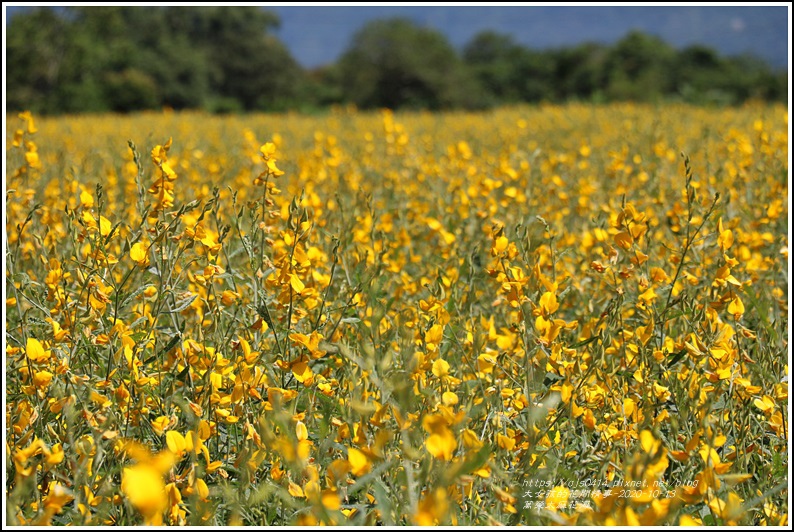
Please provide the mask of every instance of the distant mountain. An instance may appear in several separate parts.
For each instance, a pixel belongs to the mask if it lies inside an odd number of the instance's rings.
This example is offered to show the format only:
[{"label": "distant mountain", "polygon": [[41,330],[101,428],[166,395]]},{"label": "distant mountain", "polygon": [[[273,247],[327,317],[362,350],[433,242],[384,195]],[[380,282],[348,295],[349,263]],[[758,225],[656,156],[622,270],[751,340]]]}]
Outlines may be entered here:
[{"label": "distant mountain", "polygon": [[288,46],[297,60],[307,68],[334,62],[347,47],[354,33],[371,19],[399,16],[408,17],[419,24],[441,30],[455,47],[461,48],[480,31],[491,30],[512,35],[517,42],[532,48],[560,47],[591,41],[607,44],[614,43],[633,29],[656,35],[677,48],[693,44],[702,44],[713,48],[723,55],[750,53],[764,59],[775,68],[788,68],[788,23],[790,18],[787,6],[651,6],[647,7],[627,6],[562,7],[536,6],[445,6],[277,7],[265,8],[278,13],[282,22],[278,35]]},{"label": "distant mountain", "polygon": [[[590,41],[611,45],[633,29],[656,35],[677,48],[693,44],[702,44],[713,48],[723,55],[750,53],[764,59],[773,67],[786,69],[788,65],[788,27],[790,15],[788,6],[592,6],[463,6],[321,6],[268,6],[264,8],[279,14],[282,23],[277,35],[288,47],[295,58],[305,67],[311,68],[334,62],[348,46],[354,33],[370,20],[398,16],[410,18],[417,23],[442,31],[459,50],[479,31],[489,30],[512,35],[517,42],[532,48],[562,47]],[[14,14],[30,7],[7,7],[7,25]]]}]

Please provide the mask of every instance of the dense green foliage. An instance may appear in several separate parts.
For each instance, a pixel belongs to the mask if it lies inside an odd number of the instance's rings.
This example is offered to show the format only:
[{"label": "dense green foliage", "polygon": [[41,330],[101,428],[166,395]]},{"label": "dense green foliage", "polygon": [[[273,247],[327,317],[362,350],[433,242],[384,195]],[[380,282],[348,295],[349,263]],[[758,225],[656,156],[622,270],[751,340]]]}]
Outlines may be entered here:
[{"label": "dense green foliage", "polygon": [[346,98],[363,107],[426,107],[432,109],[472,105],[476,103],[471,91],[474,80],[469,74],[455,51],[441,34],[430,29],[418,27],[406,19],[386,19],[374,21],[356,34],[349,49],[339,61],[340,80],[342,91]]},{"label": "dense green foliage", "polygon": [[7,40],[8,104],[10,109],[29,108],[43,112],[126,111],[164,106],[176,108],[205,108],[216,110],[282,109],[292,105],[303,71],[281,42],[266,32],[278,26],[278,18],[256,7],[191,7],[143,9],[132,7],[80,7],[67,9],[62,17],[46,8],[15,16],[9,27]]},{"label": "dense green foliage", "polygon": [[784,102],[788,93],[787,73],[774,71],[759,59],[745,56],[726,58],[701,45],[676,50],[657,38],[634,31],[612,46],[595,44],[541,51],[528,49],[504,35],[486,31],[474,37],[459,55],[440,32],[419,26],[407,19],[376,20],[361,29],[337,63],[312,71],[304,71],[281,42],[271,34],[280,22],[275,15],[256,7],[177,7],[155,8],[115,7],[73,7],[58,11],[43,7],[15,15],[7,29],[7,103],[10,110],[30,109],[42,113],[101,111],[128,111],[166,106],[178,109],[203,108],[212,111],[314,109],[334,104],[353,103],[360,107],[473,108],[519,102],[582,100],[606,101],[674,99],[697,103],[738,104],[750,98]]}]

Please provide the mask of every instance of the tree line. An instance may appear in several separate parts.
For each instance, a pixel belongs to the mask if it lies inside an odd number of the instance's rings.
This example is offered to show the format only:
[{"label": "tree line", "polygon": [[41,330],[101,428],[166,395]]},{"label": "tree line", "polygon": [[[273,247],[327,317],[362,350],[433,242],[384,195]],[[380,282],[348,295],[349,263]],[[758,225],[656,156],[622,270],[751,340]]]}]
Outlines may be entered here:
[{"label": "tree line", "polygon": [[751,99],[787,101],[788,75],[751,56],[724,57],[708,47],[696,45],[677,50],[657,37],[633,31],[613,45],[589,44],[548,50],[533,50],[515,42],[510,36],[488,31],[476,35],[459,53],[440,32],[401,18],[374,20],[360,29],[338,61],[318,69],[304,70],[273,34],[280,24],[277,15],[257,7],[70,7],[57,10],[39,8],[15,15],[7,27],[7,109],[27,109],[46,114],[113,111],[121,112],[168,107],[179,109],[201,108],[212,112],[314,110],[349,102],[361,108],[476,109],[522,102],[679,100],[693,103],[732,105]]}]

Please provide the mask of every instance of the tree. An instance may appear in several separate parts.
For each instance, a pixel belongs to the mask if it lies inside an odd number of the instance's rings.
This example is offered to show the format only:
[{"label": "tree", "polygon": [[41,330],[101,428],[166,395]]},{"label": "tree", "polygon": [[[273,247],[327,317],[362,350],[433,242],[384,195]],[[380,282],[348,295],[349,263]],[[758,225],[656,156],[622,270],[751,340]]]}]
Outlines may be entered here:
[{"label": "tree", "polygon": [[775,74],[764,61],[750,54],[744,54],[725,59],[724,85],[731,91],[733,99],[730,103],[740,103],[750,99],[776,100],[782,102],[786,101],[788,93],[788,85],[786,73],[782,72]]},{"label": "tree", "polygon": [[210,65],[210,82],[213,92],[221,97],[236,99],[245,110],[285,108],[294,99],[296,86],[301,80],[303,73],[300,67],[282,43],[267,32],[278,28],[279,20],[276,15],[256,7],[201,7],[197,8],[170,8],[169,16],[187,19],[183,22],[191,43],[204,51]]},{"label": "tree", "polygon": [[492,32],[479,33],[464,47],[462,60],[442,34],[401,18],[371,21],[358,32],[338,62],[306,73],[272,32],[279,26],[279,17],[258,7],[92,7],[36,8],[15,15],[8,24],[6,42],[7,106],[9,110],[29,109],[37,113],[129,111],[167,106],[177,109],[201,107],[215,111],[313,109],[350,101],[361,107],[471,108],[517,102],[564,101],[569,99],[648,100],[671,97],[697,103],[735,104],[750,99],[785,101],[788,95],[788,73],[773,71],[762,61],[752,56],[723,57],[705,46],[693,45],[678,52],[656,37],[633,31],[613,46],[590,44],[552,50],[533,50],[516,43],[510,36]]},{"label": "tree", "polygon": [[178,108],[214,107],[221,100],[230,108],[259,109],[283,109],[294,105],[304,74],[284,45],[267,32],[278,26],[277,16],[256,7],[217,7],[209,8],[175,7],[156,8],[94,6],[36,10],[16,15],[7,29],[8,101],[10,109],[29,108],[38,112],[127,111],[164,106]]},{"label": "tree", "polygon": [[475,105],[480,95],[475,80],[468,75],[455,51],[442,34],[436,31],[418,26],[408,19],[397,18],[372,21],[362,28],[354,37],[349,47],[339,61],[340,83],[347,99],[364,108],[383,107],[391,108],[406,107],[436,109]]},{"label": "tree", "polygon": [[611,47],[605,59],[603,84],[606,88],[606,94],[610,99],[643,101],[657,99],[666,94],[670,93],[673,85],[672,72],[675,59],[675,51],[661,39],[634,30]]},{"label": "tree", "polygon": [[526,66],[529,61],[528,50],[515,43],[512,37],[491,31],[487,31],[476,34],[465,46],[463,52],[463,59],[466,65],[477,79],[485,92],[490,103],[505,103],[521,101],[524,97],[522,86],[526,85],[525,73],[521,72],[522,66]]},{"label": "tree", "polygon": [[54,112],[58,107],[55,95],[62,75],[61,70],[66,45],[65,30],[67,23],[50,8],[38,8],[28,13],[18,14],[7,29],[6,54],[6,84],[7,108],[12,109],[28,109],[38,112]]},{"label": "tree", "polygon": [[585,43],[574,47],[557,50],[554,54],[555,69],[553,86],[556,90],[557,100],[563,100],[572,98],[581,99],[590,99],[596,96],[603,88],[604,65],[608,50],[604,46],[593,43]]},{"label": "tree", "polygon": [[515,43],[512,37],[486,30],[478,34],[464,47],[463,56],[465,63],[474,73],[483,87],[492,103],[537,102],[545,100],[564,101],[570,98],[588,99],[599,89],[606,49],[600,45],[587,43],[574,47],[540,51],[530,49]]}]

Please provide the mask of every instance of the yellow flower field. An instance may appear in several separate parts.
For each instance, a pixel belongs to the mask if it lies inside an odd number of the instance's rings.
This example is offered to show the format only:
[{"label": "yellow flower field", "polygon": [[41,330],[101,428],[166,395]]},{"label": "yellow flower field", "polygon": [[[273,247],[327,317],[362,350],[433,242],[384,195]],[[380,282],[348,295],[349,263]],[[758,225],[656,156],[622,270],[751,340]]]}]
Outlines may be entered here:
[{"label": "yellow flower field", "polygon": [[485,113],[363,113],[341,108],[323,116],[277,115],[216,116],[175,112],[49,118],[9,114],[6,136],[6,499],[9,524],[476,525],[784,525],[788,523],[788,114],[786,108],[754,105],[731,109],[662,105],[513,107]]}]

